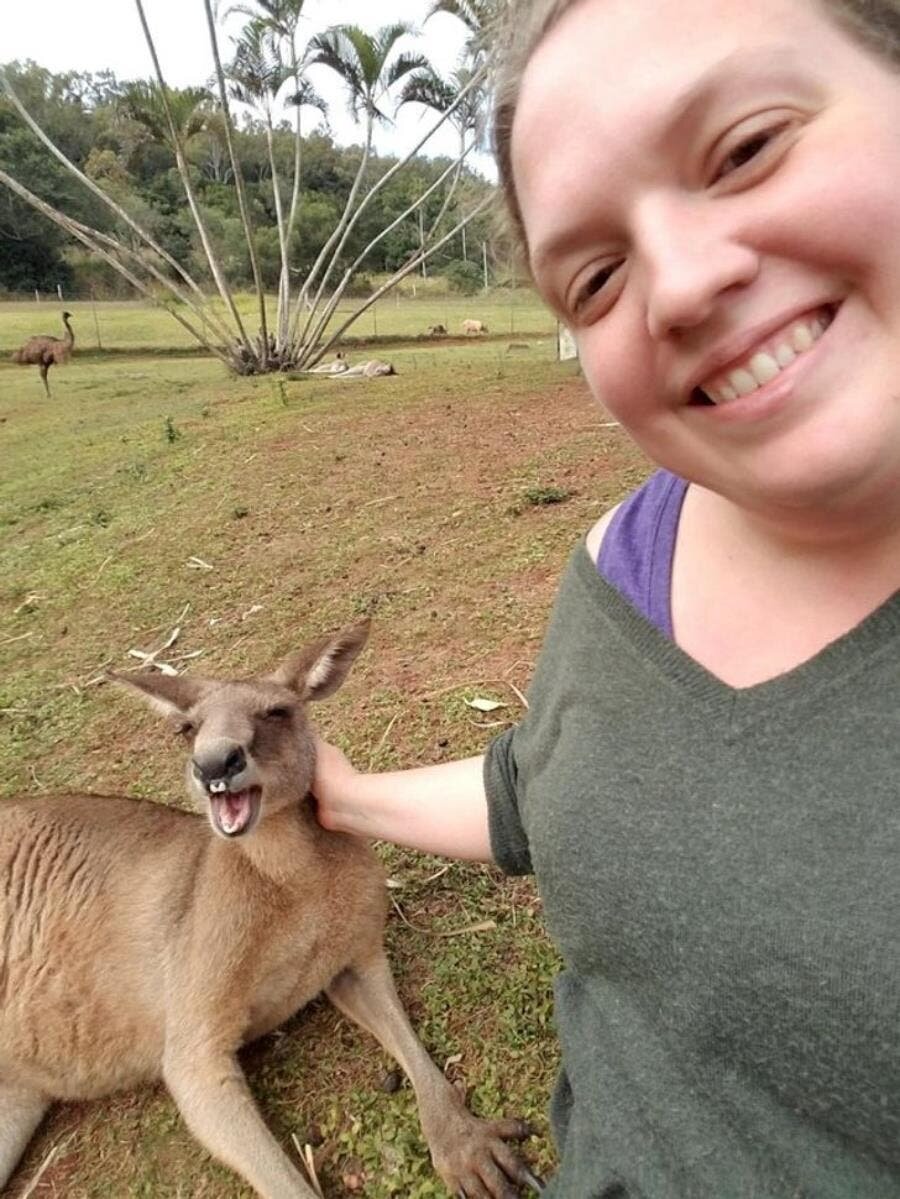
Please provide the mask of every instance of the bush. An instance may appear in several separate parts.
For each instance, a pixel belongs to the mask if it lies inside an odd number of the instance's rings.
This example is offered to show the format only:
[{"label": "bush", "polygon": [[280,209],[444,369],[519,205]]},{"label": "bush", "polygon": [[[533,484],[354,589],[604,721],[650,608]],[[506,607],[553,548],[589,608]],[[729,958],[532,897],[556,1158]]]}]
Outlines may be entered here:
[{"label": "bush", "polygon": [[374,285],[370,275],[363,273],[359,273],[351,278],[343,295],[348,298],[367,298],[371,296],[374,290]]},{"label": "bush", "polygon": [[479,291],[482,285],[482,272],[478,265],[473,262],[461,260],[455,260],[448,264],[444,272],[448,285],[452,291],[458,292],[464,295],[472,295]]}]

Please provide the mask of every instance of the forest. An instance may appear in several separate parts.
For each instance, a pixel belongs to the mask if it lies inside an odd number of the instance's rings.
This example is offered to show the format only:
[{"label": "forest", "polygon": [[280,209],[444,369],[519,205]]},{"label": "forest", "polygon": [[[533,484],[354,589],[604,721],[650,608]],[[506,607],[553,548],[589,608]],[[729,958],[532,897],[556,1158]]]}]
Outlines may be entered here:
[{"label": "forest", "polygon": [[[54,74],[33,62],[12,62],[0,67],[29,113],[64,154],[143,226],[169,254],[202,283],[210,284],[209,269],[176,165],[175,153],[162,128],[152,84],[117,79],[111,72]],[[9,295],[61,289],[68,294],[114,298],[131,296],[131,286],[102,259],[78,246],[67,233],[6,188],[0,186],[0,292]],[[238,288],[252,284],[251,264],[222,126],[210,88],[169,89],[199,207],[229,281]],[[363,154],[363,145],[337,146],[328,132],[314,131],[302,137],[302,163],[296,220],[288,247],[293,271],[308,272],[340,219]],[[47,150],[22,121],[8,99],[0,93],[0,168],[72,217],[105,232],[115,233],[116,218]],[[281,266],[277,216],[265,121],[245,107],[235,128],[235,146],[251,213],[255,249],[264,286],[277,287]],[[452,165],[450,159],[419,155],[391,177],[372,199],[347,237],[338,266],[351,262]],[[369,274],[393,273],[419,251],[422,229],[439,217],[450,183],[438,186],[418,210],[385,235],[362,260],[350,290],[361,296],[370,291]],[[482,243],[493,235],[489,215],[482,213],[429,258],[427,270],[457,277],[461,288],[480,279]],[[464,165],[444,217],[447,226],[491,190],[491,185]],[[281,180],[292,178],[296,134],[286,115],[272,127],[272,155]],[[379,179],[396,161],[372,154],[367,165],[367,176]]]}]

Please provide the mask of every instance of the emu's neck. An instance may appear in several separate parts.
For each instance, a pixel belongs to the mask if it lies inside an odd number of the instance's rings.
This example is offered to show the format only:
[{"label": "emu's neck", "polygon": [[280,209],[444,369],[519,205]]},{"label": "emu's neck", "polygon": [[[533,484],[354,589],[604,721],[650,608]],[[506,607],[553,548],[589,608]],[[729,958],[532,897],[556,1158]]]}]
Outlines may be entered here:
[{"label": "emu's neck", "polygon": [[63,321],[66,331],[64,341],[70,349],[74,344],[74,332],[71,326],[68,315],[63,315]]}]

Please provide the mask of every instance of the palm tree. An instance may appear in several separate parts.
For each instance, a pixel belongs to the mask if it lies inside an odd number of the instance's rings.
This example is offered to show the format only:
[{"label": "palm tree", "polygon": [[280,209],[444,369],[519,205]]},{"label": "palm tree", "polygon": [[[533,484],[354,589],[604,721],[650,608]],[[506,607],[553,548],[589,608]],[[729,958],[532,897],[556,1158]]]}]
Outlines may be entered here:
[{"label": "palm tree", "polygon": [[[314,37],[309,44],[310,64],[321,64],[331,69],[344,83],[350,110],[355,120],[364,119],[365,129],[363,154],[341,218],[321,251],[304,283],[295,311],[293,325],[296,330],[302,303],[306,301],[318,273],[330,253],[332,258],[323,274],[301,340],[309,342],[308,334],[313,315],[352,226],[351,217],[371,153],[375,122],[388,123],[390,119],[380,107],[392,87],[411,72],[430,66],[424,55],[397,51],[397,44],[403,37],[416,35],[411,25],[398,22],[369,33],[355,25],[336,26]],[[316,329],[323,327],[321,317]]]},{"label": "palm tree", "polygon": [[388,116],[378,107],[388,90],[408,73],[429,66],[427,59],[418,54],[400,53],[393,57],[397,42],[405,36],[416,36],[413,27],[406,23],[399,22],[381,28],[372,34],[354,25],[337,26],[313,38],[310,43],[311,63],[321,63],[334,71],[345,84],[350,111],[356,121],[364,113],[368,132],[376,121],[389,122]]},{"label": "palm tree", "polygon": [[456,17],[464,23],[469,31],[469,36],[466,46],[466,55],[474,65],[481,65],[487,54],[491,37],[504,11],[509,8],[513,0],[432,0],[431,6],[425,18],[426,21],[438,13],[446,13]]},{"label": "palm tree", "polygon": [[[140,80],[125,84],[115,104],[119,112],[145,129],[153,141],[166,145],[175,154],[177,141],[184,145],[199,133],[206,130],[213,111],[210,93],[204,88],[165,89],[165,102],[159,85],[146,81]],[[176,131],[173,138],[170,120]]]},{"label": "palm tree", "polygon": [[[166,84],[152,34],[146,16],[143,0],[134,0],[135,6],[154,69],[160,102],[165,112],[177,168],[204,251],[219,294],[234,324],[242,351],[240,357],[253,358],[253,350],[220,262],[211,241],[196,198],[176,123],[169,102],[171,91]],[[229,116],[210,0],[203,0],[220,89],[220,99],[224,120],[223,125],[233,169],[241,217],[245,232],[256,287],[261,299],[261,335],[263,346],[267,347],[268,341],[265,329],[265,309],[249,215],[243,190],[243,180],[237,165],[232,142]],[[265,362],[265,347],[261,358]]]},{"label": "palm tree", "polygon": [[[298,215],[302,156],[302,133],[301,112],[304,107],[311,106],[319,110],[327,122],[327,104],[304,75],[310,63],[308,47],[299,53],[297,43],[297,33],[303,10],[305,0],[255,0],[255,7],[251,8],[244,4],[236,4],[227,12],[243,14],[269,32],[284,59],[290,66],[290,73],[294,83],[294,91],[286,100],[295,108],[293,181],[291,192],[291,201],[285,231],[285,243],[290,245]],[[280,284],[280,293],[289,294],[289,281],[284,271]]]},{"label": "palm tree", "polygon": [[157,72],[157,82],[137,81],[127,85],[119,105],[122,113],[142,126],[154,140],[168,147],[175,157],[176,165],[209,267],[222,300],[230,310],[241,337],[246,342],[246,335],[217,255],[213,246],[195,194],[184,150],[188,140],[203,130],[208,116],[209,93],[199,88],[174,89],[167,86],[161,72],[140,1],[136,2]]},{"label": "palm tree", "polygon": [[[441,208],[427,236],[422,232],[422,244],[432,236],[446,212],[459,181],[464,159],[478,139],[482,128],[485,100],[484,71],[460,67],[447,79],[442,78],[431,66],[411,73],[404,84],[398,104],[398,109],[405,104],[415,103],[440,113],[449,113],[448,119],[459,135],[459,154],[454,175]],[[462,233],[463,259],[467,258],[464,227]],[[466,145],[470,135],[473,139],[471,145]]]},{"label": "palm tree", "polygon": [[[235,42],[235,57],[227,72],[232,98],[255,108],[263,114],[276,215],[281,261],[278,300],[276,349],[280,353],[286,343],[289,302],[289,247],[293,221],[285,219],[279,176],[274,150],[274,129],[273,110],[279,93],[287,82],[296,77],[296,64],[286,63],[282,53],[281,44],[270,26],[259,19],[253,18]],[[325,103],[308,81],[300,79],[301,91],[291,97],[297,105],[312,104],[327,113]],[[294,191],[297,182],[295,172]]]},{"label": "palm tree", "polygon": [[[73,221],[58,209],[46,203],[4,173],[2,181],[9,189],[99,255],[154,303],[159,302],[155,293],[146,286],[122,260],[150,273],[157,283],[197,316],[205,331],[201,335],[177,314],[172,313],[204,345],[210,348],[209,337],[227,339],[228,331],[217,315],[208,308],[205,293],[186,269],[128,211],[70,160],[48,136],[25,107],[14,89],[6,71],[0,68],[0,89],[24,123],[57,161],[118,218],[136,239],[131,245]],[[157,261],[166,265],[172,273],[166,277],[158,267]],[[189,290],[185,291],[175,279],[180,279]],[[152,252],[152,256],[145,253],[143,247]]]}]

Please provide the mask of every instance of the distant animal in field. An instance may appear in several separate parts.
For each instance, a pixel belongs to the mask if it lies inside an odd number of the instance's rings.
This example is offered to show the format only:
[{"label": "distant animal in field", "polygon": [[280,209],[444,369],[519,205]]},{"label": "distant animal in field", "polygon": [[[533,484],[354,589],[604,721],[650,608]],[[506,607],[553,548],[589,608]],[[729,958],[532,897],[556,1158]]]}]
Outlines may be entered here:
[{"label": "distant animal in field", "polygon": [[333,360],[327,363],[320,363],[313,367],[309,368],[305,373],[325,374],[340,374],[346,372],[349,366],[343,351],[338,351]]},{"label": "distant animal in field", "polygon": [[336,380],[340,380],[348,378],[369,378],[396,375],[397,373],[392,363],[376,359],[371,359],[330,376]]},{"label": "distant animal in field", "polygon": [[447,328],[442,324],[436,324],[429,327],[427,331],[429,336],[442,336],[447,334]]},{"label": "distant animal in field", "polygon": [[41,377],[48,398],[52,398],[48,381],[48,372],[53,365],[66,363],[71,355],[74,345],[74,334],[70,321],[72,314],[64,310],[62,317],[66,332],[62,339],[49,335],[37,335],[30,338],[11,356],[13,362],[23,365],[38,365]]},{"label": "distant animal in field", "polygon": [[384,871],[367,842],[320,827],[309,794],[317,751],[306,705],[336,692],[366,640],[369,625],[361,623],[320,639],[286,657],[273,672],[232,680],[133,673],[110,676],[145,699],[177,728],[186,748],[191,812],[141,798],[53,793],[3,799],[0,843],[0,1192],[53,1099],[83,1100],[162,1078],[195,1137],[266,1199],[316,1199],[313,1191],[267,1127],[255,1104],[236,1055],[241,1044],[267,1034],[320,993],[375,1037],[398,1060],[412,1082],[434,1165],[452,1194],[478,1199],[503,1199],[534,1178],[506,1142],[528,1134],[520,1120],[478,1120],[414,1034],[394,987],[382,940],[388,900]]},{"label": "distant animal in field", "polygon": [[483,321],[474,319],[466,319],[462,321],[462,328],[463,332],[466,336],[485,334],[489,331],[487,326]]}]

